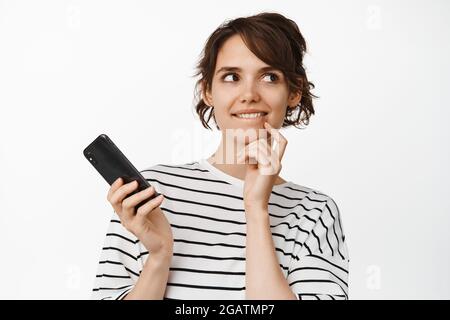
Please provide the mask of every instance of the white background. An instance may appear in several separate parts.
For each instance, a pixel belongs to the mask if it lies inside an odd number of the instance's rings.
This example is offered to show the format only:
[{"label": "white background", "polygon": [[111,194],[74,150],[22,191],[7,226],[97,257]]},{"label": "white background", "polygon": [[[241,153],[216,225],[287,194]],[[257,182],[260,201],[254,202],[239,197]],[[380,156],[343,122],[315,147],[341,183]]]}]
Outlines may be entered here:
[{"label": "white background", "polygon": [[209,156],[217,146],[221,134],[204,129],[193,111],[194,67],[207,38],[224,20],[266,11],[277,11],[296,21],[309,46],[305,61],[309,78],[316,86],[315,114],[306,130],[291,128],[281,132],[290,140],[283,161],[282,178],[328,193],[338,203],[350,253],[350,299],[450,299],[450,216],[449,88],[450,80],[450,1],[160,1],[1,1],[0,5],[0,209],[0,299],[84,299],[90,297],[100,252],[112,210],[106,200],[108,186],[82,155],[83,148],[100,133],[107,133],[140,170],[157,163],[178,164]]}]

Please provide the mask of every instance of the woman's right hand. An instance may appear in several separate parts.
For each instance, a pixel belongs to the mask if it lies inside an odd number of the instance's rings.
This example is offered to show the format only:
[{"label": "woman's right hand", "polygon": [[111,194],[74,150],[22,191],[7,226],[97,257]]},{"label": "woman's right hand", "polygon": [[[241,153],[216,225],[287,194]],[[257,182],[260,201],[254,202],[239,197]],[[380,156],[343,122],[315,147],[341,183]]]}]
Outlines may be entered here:
[{"label": "woman's right hand", "polygon": [[107,196],[108,200],[121,220],[121,224],[129,231],[135,235],[151,254],[165,258],[171,258],[173,251],[173,237],[171,227],[166,217],[159,207],[163,200],[163,194],[146,202],[140,206],[136,213],[135,206],[155,193],[155,188],[152,186],[133,195],[128,197],[128,195],[138,188],[138,184],[136,180],[124,185],[122,179],[118,178],[111,186]]}]

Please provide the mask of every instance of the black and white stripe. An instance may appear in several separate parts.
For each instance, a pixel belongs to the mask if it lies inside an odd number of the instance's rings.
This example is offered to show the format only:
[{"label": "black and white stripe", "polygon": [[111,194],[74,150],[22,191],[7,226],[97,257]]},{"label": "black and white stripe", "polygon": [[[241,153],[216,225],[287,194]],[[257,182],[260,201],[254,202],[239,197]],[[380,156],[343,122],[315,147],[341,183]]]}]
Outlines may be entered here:
[{"label": "black and white stripe", "polygon": [[[245,244],[246,230],[245,211],[243,207],[242,187],[234,180],[203,160],[181,165],[156,165],[140,172],[165,198],[161,207],[171,225],[174,238],[174,250],[164,299],[245,299]],[[293,291],[300,300],[313,299],[348,299],[348,270],[349,258],[339,210],[334,200],[326,194],[289,182],[274,186],[268,205],[272,234],[279,265]],[[103,246],[92,296],[93,299],[122,299],[133,287],[147,259],[151,256],[135,236],[122,226],[117,215],[113,213]]]}]

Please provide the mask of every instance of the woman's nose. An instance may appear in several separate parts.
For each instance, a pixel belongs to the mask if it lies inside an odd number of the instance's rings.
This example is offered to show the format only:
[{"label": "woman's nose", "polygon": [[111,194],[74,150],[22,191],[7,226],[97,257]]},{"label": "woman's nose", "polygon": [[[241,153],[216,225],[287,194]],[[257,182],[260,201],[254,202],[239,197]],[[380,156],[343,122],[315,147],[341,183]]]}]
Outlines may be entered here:
[{"label": "woman's nose", "polygon": [[247,81],[243,86],[241,94],[241,101],[242,103],[247,102],[258,101],[259,99],[259,95],[258,90],[256,84],[252,81]]}]

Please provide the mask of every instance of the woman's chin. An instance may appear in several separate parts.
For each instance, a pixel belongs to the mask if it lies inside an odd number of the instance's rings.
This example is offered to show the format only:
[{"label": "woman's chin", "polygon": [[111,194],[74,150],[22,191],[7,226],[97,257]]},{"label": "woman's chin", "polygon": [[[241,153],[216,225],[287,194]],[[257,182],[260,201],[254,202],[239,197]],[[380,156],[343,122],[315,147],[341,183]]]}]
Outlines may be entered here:
[{"label": "woman's chin", "polygon": [[225,132],[221,132],[227,137],[233,137],[236,142],[240,143],[248,144],[259,139],[263,138],[267,138],[267,131],[264,127],[264,125],[254,125],[248,126],[250,125],[226,128]]}]

